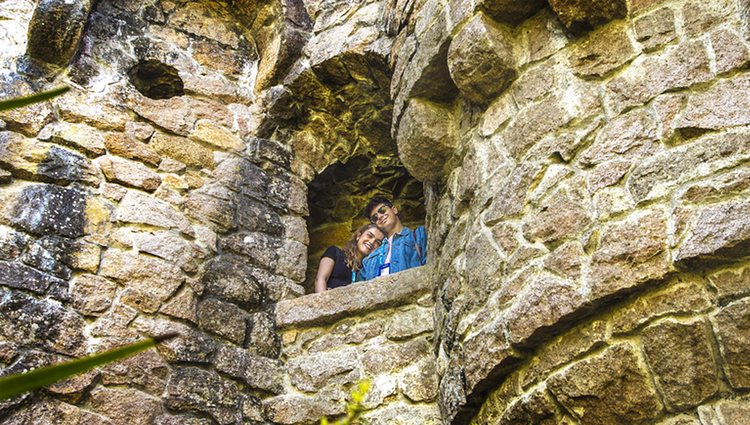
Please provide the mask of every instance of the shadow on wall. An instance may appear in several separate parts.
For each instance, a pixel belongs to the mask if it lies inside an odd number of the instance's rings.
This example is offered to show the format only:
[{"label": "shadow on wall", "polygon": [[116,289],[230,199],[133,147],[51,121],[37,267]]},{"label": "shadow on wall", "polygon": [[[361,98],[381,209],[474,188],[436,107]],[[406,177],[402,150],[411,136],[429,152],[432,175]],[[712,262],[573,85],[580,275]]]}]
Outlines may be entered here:
[{"label": "shadow on wall", "polygon": [[384,195],[394,200],[399,209],[402,221],[407,226],[413,228],[425,224],[425,201],[422,183],[412,177],[402,165],[394,161],[388,164],[378,163],[368,156],[358,156],[350,159],[345,163],[338,162],[328,167],[308,184],[308,202],[310,214],[307,220],[310,243],[308,249],[308,264],[304,286],[307,293],[312,293],[314,280],[321,256],[327,247],[332,245],[343,247],[356,229],[367,222],[361,214],[362,209],[373,195]]}]

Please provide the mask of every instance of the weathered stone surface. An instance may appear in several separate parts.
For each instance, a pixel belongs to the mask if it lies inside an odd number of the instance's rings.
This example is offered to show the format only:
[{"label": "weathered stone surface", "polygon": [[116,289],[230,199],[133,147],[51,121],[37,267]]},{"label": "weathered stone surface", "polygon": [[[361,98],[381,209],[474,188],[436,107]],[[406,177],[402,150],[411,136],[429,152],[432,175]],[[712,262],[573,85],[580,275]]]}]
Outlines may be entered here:
[{"label": "weathered stone surface", "polygon": [[197,311],[198,321],[201,327],[224,337],[238,344],[244,343],[247,326],[247,316],[245,312],[233,304],[228,303],[213,299],[207,299],[200,302]]},{"label": "weathered stone surface", "polygon": [[431,344],[424,338],[417,338],[405,342],[401,344],[390,343],[369,349],[364,352],[362,359],[362,363],[365,373],[370,376],[382,373],[391,373],[403,369],[418,359],[431,356]]},{"label": "weathered stone surface", "polygon": [[197,294],[190,288],[186,287],[160,308],[160,312],[170,316],[190,321],[194,323],[198,323],[197,312]]},{"label": "weathered stone surface", "polygon": [[645,108],[635,110],[622,115],[614,119],[605,125],[597,136],[592,146],[582,152],[579,158],[582,163],[587,166],[600,164],[604,162],[612,160],[633,159],[646,157],[658,150],[657,128],[658,124]]},{"label": "weathered stone surface", "polygon": [[675,255],[675,260],[685,260],[703,257],[725,259],[747,256],[748,241],[750,241],[750,221],[746,220],[750,212],[750,201],[743,201],[739,200],[716,205],[705,208],[699,212],[692,229],[688,233],[684,242]]},{"label": "weathered stone surface", "polygon": [[577,43],[569,55],[569,61],[574,73],[584,77],[600,77],[620,67],[636,56],[636,50],[631,42],[625,25],[610,25],[592,32],[583,40]]},{"label": "weathered stone surface", "polygon": [[520,58],[521,63],[538,61],[546,58],[552,55],[567,45],[569,41],[566,31],[563,25],[551,9],[544,8],[534,16],[529,19],[520,27],[524,31],[525,35],[521,49],[523,53]]},{"label": "weathered stone surface", "polygon": [[661,404],[646,372],[641,369],[634,347],[626,342],[609,348],[597,356],[581,361],[547,379],[547,387],[564,407],[579,414],[582,422],[592,424],[605,424],[620,423],[643,424],[651,423],[661,412]]},{"label": "weathered stone surface", "polygon": [[75,53],[82,37],[85,25],[92,7],[92,2],[88,0],[74,1],[44,0],[37,5],[29,26],[27,52],[29,56],[37,60],[61,66],[67,65]]},{"label": "weathered stone surface", "polygon": [[403,371],[398,383],[401,391],[408,399],[414,402],[428,402],[433,401],[437,397],[439,380],[434,359],[431,355],[421,361],[409,367]]},{"label": "weathered stone surface", "polygon": [[9,425],[51,424],[92,425],[113,425],[115,424],[105,417],[63,402],[44,399],[24,409],[19,410],[9,415],[4,422]]},{"label": "weathered stone surface", "polygon": [[282,366],[281,362],[277,360],[255,355],[246,350],[225,345],[219,348],[216,359],[216,369],[233,377],[241,379],[251,387],[277,394],[283,393],[283,379],[285,370]]},{"label": "weathered stone surface", "polygon": [[604,345],[607,335],[607,325],[605,321],[597,320],[570,330],[543,347],[531,360],[522,375],[521,383],[525,389],[544,379],[550,372],[568,362],[579,357],[583,354]]},{"label": "weathered stone surface", "polygon": [[176,228],[184,232],[190,231],[190,223],[183,214],[175,210],[172,206],[165,202],[149,196],[139,191],[131,190],[123,198],[115,213],[114,219],[118,221],[127,223],[144,224],[168,229],[172,228]]},{"label": "weathered stone surface", "polygon": [[218,125],[212,121],[206,120],[200,120],[195,123],[195,128],[188,137],[194,140],[215,146],[220,149],[239,152],[245,149],[245,144],[239,137],[227,129]]},{"label": "weathered stone surface", "polygon": [[218,297],[237,304],[242,307],[249,308],[256,306],[261,300],[263,296],[263,291],[255,276],[254,269],[241,257],[229,255],[223,255],[214,259],[208,264],[206,272],[202,278],[206,288],[204,293]]},{"label": "weathered stone surface", "polygon": [[155,349],[151,349],[144,352],[111,364],[104,366],[101,371],[102,383],[106,385],[126,385],[135,386],[143,388],[150,393],[156,395],[161,395],[166,385],[169,369],[168,365],[164,359],[159,355]]},{"label": "weathered stone surface", "polygon": [[56,122],[45,127],[37,137],[40,140],[69,146],[82,151],[90,156],[98,156],[105,153],[105,145],[103,136],[95,129],[85,124],[81,124],[60,122]]},{"label": "weathered stone surface", "polygon": [[276,271],[280,274],[296,282],[301,283],[304,281],[306,268],[307,246],[294,240],[286,240],[280,251],[284,253],[279,258],[276,264]]},{"label": "weathered stone surface", "polygon": [[592,256],[592,262],[588,275],[593,299],[598,299],[637,286],[645,281],[662,277],[667,273],[671,262],[667,245],[667,224],[663,211],[653,210],[633,215],[625,220],[607,226],[603,229],[599,246]]},{"label": "weathered stone surface", "polygon": [[[518,361],[519,356],[511,347],[506,332],[505,317],[500,316],[493,319],[474,335],[468,337],[464,343],[464,362],[465,388],[467,394],[471,394],[475,391],[479,391],[492,384],[504,369]],[[460,391],[464,391],[463,384]]]},{"label": "weathered stone surface", "polygon": [[[62,381],[60,381],[46,388],[49,393],[53,394],[61,400],[70,403],[79,403],[83,397],[87,395],[88,392],[98,379],[100,374],[98,370],[92,370]],[[58,359],[58,361],[65,361],[62,359]]]},{"label": "weathered stone surface", "polygon": [[667,319],[647,327],[642,333],[642,340],[648,364],[655,375],[657,383],[660,387],[667,407],[673,410],[680,410],[696,406],[715,394],[719,388],[719,382],[716,373],[716,368],[708,325],[705,320],[700,319],[685,323]]},{"label": "weathered stone surface", "polygon": [[694,41],[681,44],[669,50],[664,55],[645,55],[638,58],[621,74],[611,80],[606,85],[606,97],[611,108],[615,112],[619,112],[629,107],[642,104],[659,94],[672,89],[689,87],[694,84],[707,81],[712,77],[709,65],[709,59],[704,46],[701,42]]},{"label": "weathered stone surface", "polygon": [[50,288],[63,287],[67,286],[66,282],[53,276],[41,272],[37,270],[22,264],[0,261],[0,281],[4,285],[13,288],[24,289],[39,294],[45,294]]},{"label": "weathered stone surface", "polygon": [[27,179],[63,184],[77,182],[92,186],[98,186],[100,179],[98,172],[90,160],[74,152],[55,145],[25,138],[18,133],[3,131],[0,135],[0,165],[12,172],[14,176]]},{"label": "weathered stone surface", "polygon": [[574,183],[568,187],[563,187],[548,196],[524,224],[523,230],[525,238],[533,242],[539,241],[543,243],[548,243],[572,237],[586,228],[592,221],[589,211],[588,194],[582,185],[578,185]]},{"label": "weathered stone surface", "polygon": [[50,234],[73,238],[82,236],[87,223],[86,210],[87,201],[86,193],[77,189],[68,189],[50,185],[31,185],[20,188],[20,191],[6,191],[2,198],[3,202],[0,210],[4,212],[3,217],[7,217],[8,222],[34,235],[45,235]]},{"label": "weathered stone surface", "polygon": [[156,132],[149,145],[159,155],[168,157],[184,163],[190,165],[209,168],[213,168],[215,164],[212,151],[198,143],[188,139],[159,132]]},{"label": "weathered stone surface", "polygon": [[614,1],[596,0],[553,0],[549,2],[551,7],[562,23],[571,31],[575,33],[580,33],[601,25],[613,20],[625,17],[627,13],[627,5],[625,1],[621,0]]},{"label": "weathered stone surface", "polygon": [[687,107],[674,125],[684,133],[698,132],[710,130],[714,130],[743,125],[750,123],[750,114],[748,110],[750,103],[741,93],[746,93],[750,86],[750,75],[742,74],[734,78],[719,81],[708,90],[695,94],[689,98]]},{"label": "weathered stone surface", "polygon": [[93,391],[91,395],[93,409],[106,416],[116,424],[121,425],[133,424],[142,425],[152,424],[154,420],[161,412],[161,403],[159,399],[137,390],[128,388],[112,388],[100,387]]},{"label": "weathered stone surface", "polygon": [[283,231],[281,225],[281,221],[278,214],[268,206],[253,199],[247,196],[239,196],[234,210],[233,223],[242,230],[251,231],[257,231],[267,233],[273,236],[279,236]]},{"label": "weathered stone surface", "polygon": [[585,255],[582,244],[578,241],[570,241],[560,246],[548,255],[544,261],[544,266],[548,269],[558,274],[573,280],[577,280],[581,275],[582,259]]},{"label": "weathered stone surface", "polygon": [[293,385],[300,390],[308,392],[317,392],[330,383],[339,384],[352,384],[362,378],[359,368],[359,356],[357,350],[352,348],[346,348],[338,351],[326,352],[293,358],[288,362],[289,374]]},{"label": "weathered stone surface", "polygon": [[702,406],[698,409],[698,413],[701,423],[707,425],[732,424],[745,425],[750,415],[750,406],[746,400],[723,400],[714,405],[710,405]]},{"label": "weathered stone surface", "polygon": [[716,31],[711,34],[711,42],[716,58],[717,73],[721,74],[739,68],[746,66],[750,58],[750,51],[746,45],[741,40],[740,36],[735,32],[729,29],[723,28]]},{"label": "weathered stone surface", "polygon": [[130,134],[118,133],[109,133],[105,135],[105,145],[110,154],[120,156],[125,158],[137,160],[153,166],[158,166],[161,162],[170,158],[163,159],[148,145],[138,140]]},{"label": "weathered stone surface", "polygon": [[21,260],[25,263],[38,269],[52,274],[63,279],[70,279],[71,269],[76,269],[96,272],[99,264],[100,248],[95,245],[54,236],[47,236],[39,239],[30,245],[27,251],[22,255]]},{"label": "weathered stone surface", "polygon": [[83,333],[85,323],[83,318],[50,301],[40,301],[20,293],[3,292],[0,301],[0,334],[6,341],[10,341],[22,347],[35,347],[70,356],[81,356],[86,353],[87,346],[86,339]]},{"label": "weathered stone surface", "polygon": [[554,401],[542,388],[530,394],[516,400],[510,404],[500,416],[497,423],[507,425],[521,423],[538,423],[542,424],[555,422],[557,417],[557,408]]},{"label": "weathered stone surface", "polygon": [[100,315],[110,307],[115,295],[116,285],[108,280],[95,275],[85,274],[76,276],[70,288],[73,307],[83,315]]},{"label": "weathered stone surface", "polygon": [[706,311],[712,307],[709,293],[704,282],[699,278],[689,275],[678,275],[672,279],[663,290],[647,294],[628,303],[615,311],[611,320],[613,334],[628,333],[645,323],[662,316],[670,314],[686,314]]},{"label": "weathered stone surface", "polygon": [[319,421],[322,416],[330,417],[345,413],[345,403],[299,395],[281,395],[264,400],[264,411],[267,418],[275,423],[287,425],[302,423],[313,423]]},{"label": "weathered stone surface", "polygon": [[121,282],[126,286],[137,290],[146,296],[162,302],[169,298],[183,282],[184,278],[178,267],[170,263],[160,259],[109,248],[103,255],[100,274],[105,277],[109,277]]},{"label": "weathered stone surface", "polygon": [[718,25],[722,20],[727,19],[728,15],[735,11],[736,7],[733,2],[726,0],[717,0],[707,2],[693,0],[682,3],[683,24],[686,34],[691,37],[696,37],[704,34],[714,26]]},{"label": "weathered stone surface", "polygon": [[724,300],[730,297],[745,295],[750,291],[750,268],[744,268],[746,269],[723,270],[712,274],[708,276],[711,282],[717,290],[717,294],[720,300]]},{"label": "weathered stone surface", "polygon": [[452,78],[461,93],[472,102],[484,104],[503,92],[510,84],[516,75],[515,67],[516,63],[512,46],[512,36],[509,29],[497,25],[483,14],[479,13],[469,20],[452,40],[448,52],[448,67]]},{"label": "weathered stone surface", "polygon": [[433,330],[433,315],[431,310],[427,309],[418,308],[401,313],[397,313],[389,322],[385,330],[385,336],[392,340],[401,340],[411,338],[419,334]]},{"label": "weathered stone surface", "polygon": [[29,242],[29,237],[23,233],[6,226],[0,226],[0,259],[5,260],[15,260],[25,249]]},{"label": "weathered stone surface", "polygon": [[408,404],[402,401],[388,404],[384,408],[365,413],[362,417],[368,421],[371,425],[380,425],[404,423],[408,423],[430,425],[437,425],[443,423],[437,406],[433,404]]},{"label": "weathered stone surface", "polygon": [[589,174],[587,178],[588,188],[590,193],[597,192],[599,189],[613,185],[619,182],[628,172],[632,164],[630,161],[624,160],[613,160],[611,161],[606,161],[594,168]]},{"label": "weathered stone surface", "polygon": [[636,201],[657,198],[663,196],[679,183],[688,179],[694,179],[715,172],[719,169],[737,164],[745,158],[750,157],[750,136],[737,132],[729,132],[722,135],[715,136],[711,135],[696,140],[692,143],[663,152],[646,159],[633,170],[627,182],[628,189]]},{"label": "weathered stone surface", "polygon": [[98,164],[108,181],[124,184],[124,185],[143,189],[150,192],[156,190],[161,182],[161,178],[157,173],[140,163],[112,156],[106,156],[97,161]]},{"label": "weathered stone surface", "polygon": [[724,173],[718,175],[690,185],[686,188],[680,197],[681,201],[692,203],[702,203],[722,200],[720,198],[735,195],[742,194],[750,189],[750,169],[745,169],[741,168]]},{"label": "weathered stone surface", "polygon": [[402,162],[412,176],[421,181],[431,181],[439,179],[443,174],[443,166],[456,146],[457,140],[456,128],[452,116],[448,110],[438,105],[424,100],[412,99],[405,111],[398,130],[397,140],[399,153]]},{"label": "weathered stone surface", "polygon": [[635,21],[633,27],[636,39],[643,47],[647,51],[656,49],[666,44],[671,42],[676,38],[674,13],[672,9],[664,7],[640,18]]},{"label": "weathered stone surface", "polygon": [[721,355],[723,359],[725,372],[731,386],[738,389],[750,387],[750,344],[748,340],[750,336],[750,300],[744,299],[725,306],[712,318],[715,332],[719,340]]},{"label": "weathered stone surface", "polygon": [[545,336],[554,331],[556,325],[562,325],[570,314],[575,313],[584,305],[586,301],[576,284],[550,276],[543,276],[529,283],[516,298],[506,314],[510,339],[513,344],[527,344]]},{"label": "weathered stone surface", "polygon": [[181,367],[173,370],[166,387],[164,400],[167,407],[180,411],[195,411],[207,413],[220,424],[225,425],[241,422],[241,414],[239,408],[240,394],[236,384],[221,378],[217,374],[194,367]]},{"label": "weathered stone surface", "polygon": [[148,253],[174,263],[184,270],[189,271],[195,271],[197,261],[203,257],[203,254],[177,233],[169,231],[137,232],[129,228],[120,228],[113,234],[113,238],[119,242],[135,249],[139,251]]},{"label": "weathered stone surface", "polygon": [[355,285],[351,285],[334,291],[328,291],[314,296],[282,301],[276,305],[276,325],[282,329],[293,326],[305,326],[314,324],[331,323],[347,316],[404,304],[416,299],[421,295],[429,292],[429,281],[426,277],[428,272],[427,268],[423,267],[409,270]]},{"label": "weathered stone surface", "polygon": [[262,356],[273,358],[277,358],[281,350],[281,340],[276,330],[273,316],[265,312],[258,312],[251,315],[250,320],[246,343],[250,351]]}]

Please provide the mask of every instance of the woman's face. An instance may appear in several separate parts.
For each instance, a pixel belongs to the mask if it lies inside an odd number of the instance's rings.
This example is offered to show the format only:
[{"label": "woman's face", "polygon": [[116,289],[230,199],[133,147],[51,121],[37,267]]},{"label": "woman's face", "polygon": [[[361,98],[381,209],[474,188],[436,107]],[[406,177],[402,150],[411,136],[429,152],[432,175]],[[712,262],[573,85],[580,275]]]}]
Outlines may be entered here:
[{"label": "woman's face", "polygon": [[361,234],[357,240],[357,248],[360,253],[365,256],[370,254],[374,250],[378,248],[382,243],[384,236],[385,235],[376,228],[369,228]]}]

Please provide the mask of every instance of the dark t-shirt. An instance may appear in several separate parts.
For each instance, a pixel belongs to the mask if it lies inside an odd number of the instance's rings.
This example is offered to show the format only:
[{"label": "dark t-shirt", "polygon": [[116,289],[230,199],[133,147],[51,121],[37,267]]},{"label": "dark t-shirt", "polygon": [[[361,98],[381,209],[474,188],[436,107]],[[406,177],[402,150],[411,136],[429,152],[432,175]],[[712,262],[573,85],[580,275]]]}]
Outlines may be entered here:
[{"label": "dark t-shirt", "polygon": [[352,269],[346,265],[344,252],[339,248],[335,246],[329,246],[323,255],[323,257],[327,257],[334,260],[334,268],[327,282],[328,289],[345,286],[351,283],[352,279]]}]

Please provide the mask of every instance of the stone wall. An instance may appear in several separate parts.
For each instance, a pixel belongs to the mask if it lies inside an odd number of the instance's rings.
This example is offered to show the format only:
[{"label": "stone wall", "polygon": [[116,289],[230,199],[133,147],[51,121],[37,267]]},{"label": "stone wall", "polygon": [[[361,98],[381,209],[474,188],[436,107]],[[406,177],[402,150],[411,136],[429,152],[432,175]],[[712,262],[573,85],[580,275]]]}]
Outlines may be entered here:
[{"label": "stone wall", "polygon": [[437,403],[438,380],[432,342],[433,306],[427,268],[419,268],[369,282],[281,302],[276,307],[276,322],[281,332],[283,344],[281,360],[285,363],[288,375],[284,393],[267,401],[267,407],[271,412],[269,419],[280,424],[316,423],[322,415],[334,416],[343,414],[350,387],[359,380],[370,379],[372,386],[363,404],[369,411],[363,416],[371,424],[440,424],[441,418]]},{"label": "stone wall", "polygon": [[728,423],[748,412],[747,388],[735,378],[750,362],[744,349],[748,335],[747,272],[750,232],[749,175],[750,117],[747,113],[747,4],[733,1],[532,2],[429,0],[391,3],[386,15],[395,38],[392,52],[394,115],[392,131],[407,170],[427,184],[429,242],[436,287],[436,332],[441,410],[448,423],[697,423]]},{"label": "stone wall", "polygon": [[[3,2],[3,28],[13,32],[15,44],[2,52],[2,97],[33,92],[67,83],[73,90],[56,100],[1,114],[0,146],[0,362],[4,374],[87,354],[172,330],[182,336],[134,358],[1,404],[2,423],[225,424],[265,422],[262,399],[279,392],[281,340],[274,328],[274,302],[302,294],[307,239],[307,187],[296,171],[292,151],[277,142],[254,136],[262,115],[253,88],[260,61],[250,23],[226,2],[145,2],[117,1],[96,2]],[[51,58],[51,52],[33,43],[59,43],[74,57]],[[253,375],[236,372],[251,361]],[[67,29],[85,25],[86,31],[73,35]]]},{"label": "stone wall", "polygon": [[[310,423],[322,414],[341,414],[348,385],[363,376],[374,379],[369,418],[386,423],[733,424],[748,416],[750,216],[750,151],[748,6],[744,0],[514,1],[497,0],[335,1],[78,1],[0,2],[0,31],[9,42],[0,54],[2,96],[26,94],[66,83],[73,89],[57,100],[0,114],[0,366],[4,374],[81,355],[175,329],[182,337],[136,357],[0,405],[2,423]],[[338,184],[358,169],[393,176],[417,199],[423,181],[429,238],[428,267],[364,285],[301,298],[309,244],[307,221],[309,184],[329,170]],[[378,188],[371,177],[345,181],[367,193]],[[356,196],[341,204],[342,218],[356,210]]]}]

